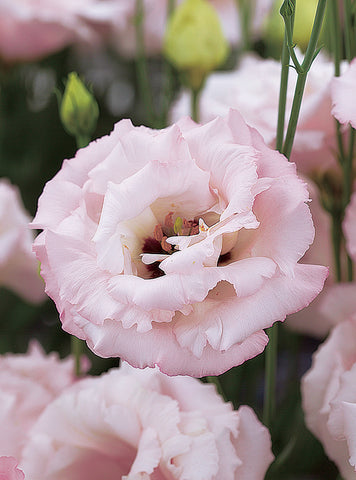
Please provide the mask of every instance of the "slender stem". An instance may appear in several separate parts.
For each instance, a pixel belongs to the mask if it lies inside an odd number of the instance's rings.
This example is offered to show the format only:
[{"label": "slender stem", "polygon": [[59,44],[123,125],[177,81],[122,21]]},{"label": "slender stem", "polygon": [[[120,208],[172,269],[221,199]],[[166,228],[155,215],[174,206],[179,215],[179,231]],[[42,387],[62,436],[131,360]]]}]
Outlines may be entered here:
[{"label": "slender stem", "polygon": [[292,108],[285,140],[283,148],[283,152],[288,159],[291,153],[301,105],[307,74],[318,52],[316,47],[320,33],[326,5],[326,0],[319,0],[314,21],[311,35],[303,62],[300,64],[296,58],[292,41],[292,21],[291,17],[285,18],[285,23],[289,52],[298,74],[297,84],[296,85]]},{"label": "slender stem", "polygon": [[77,147],[78,149],[86,147],[90,142],[91,138],[89,136],[83,135],[80,135],[76,136],[76,141]]},{"label": "slender stem", "polygon": [[[343,164],[343,175],[344,179],[343,192],[343,206],[345,210],[350,201],[352,193],[353,173],[353,164],[355,141],[355,130],[350,126],[349,137],[349,146],[348,155]],[[347,255],[347,281],[353,281],[353,261],[349,255]]]},{"label": "slender stem", "polygon": [[298,74],[297,80],[291,112],[287,131],[284,144],[282,152],[289,160],[294,140],[297,124],[300,110],[303,94],[307,76],[306,72],[305,74]]},{"label": "slender stem", "polygon": [[[165,77],[164,87],[163,104],[161,120],[161,126],[164,127],[167,125],[168,118],[168,113],[172,98],[173,94],[174,77],[174,73],[173,68],[169,61],[166,59],[164,59],[164,79]],[[169,0],[168,3],[167,18],[167,22],[174,11],[175,5],[175,0]]]},{"label": "slender stem", "polygon": [[75,374],[77,377],[81,376],[81,365],[80,358],[81,360],[81,355],[83,352],[83,341],[72,335],[71,338],[71,351],[73,356],[74,354],[75,364]]},{"label": "slender stem", "polygon": [[353,19],[352,6],[350,0],[343,0],[344,8],[344,23],[345,45],[345,51],[347,60],[350,62],[354,56],[355,52],[356,41],[355,38],[355,34],[353,26]]},{"label": "slender stem", "polygon": [[228,400],[225,394],[218,376],[209,376],[205,378],[207,379],[208,383],[214,384],[219,394],[220,394],[226,403]]},{"label": "slender stem", "polygon": [[341,281],[341,262],[340,257],[342,232],[341,228],[341,224],[340,215],[337,213],[332,213],[332,238],[333,248],[335,267],[335,271],[336,281],[339,282]]},{"label": "slender stem", "polygon": [[[336,2],[332,1],[328,3],[328,7],[327,12],[329,21],[330,35],[332,51],[334,59],[334,72],[335,76],[340,76],[340,70],[341,54],[342,46],[341,39],[342,41],[340,25],[339,8]],[[335,119],[336,136],[339,152],[339,159],[342,165],[345,155],[341,131],[341,127],[339,122]]]},{"label": "slender stem", "polygon": [[150,126],[154,126],[154,111],[151,93],[151,89],[149,79],[147,68],[147,64],[144,45],[144,33],[143,29],[144,11],[143,0],[136,0],[136,20],[135,24],[136,28],[136,64],[137,78],[139,90],[145,109],[147,117],[147,120]]},{"label": "slender stem", "polygon": [[346,208],[350,201],[351,196],[352,192],[352,184],[353,180],[352,175],[353,160],[354,140],[355,136],[354,135],[355,130],[352,128],[350,128],[349,135],[349,149],[348,154],[346,158],[344,158],[343,165],[343,176],[344,180],[343,187],[343,207]]},{"label": "slender stem", "polygon": [[331,1],[328,5],[330,15],[332,20],[331,24],[332,32],[332,39],[333,51],[335,70],[335,76],[340,76],[341,50],[342,52],[342,38],[340,25],[339,6],[336,1]]},{"label": "slender stem", "polygon": [[199,104],[200,90],[195,89],[191,89],[191,116],[194,121],[198,123],[200,119]]},{"label": "slender stem", "polygon": [[235,0],[236,6],[238,12],[239,26],[241,30],[242,34],[242,44],[243,50],[247,51],[251,49],[251,38],[250,34],[251,14],[251,4],[250,0]]},{"label": "slender stem", "polygon": [[287,43],[287,37],[286,32],[284,36],[284,41],[282,49],[281,64],[281,75],[279,96],[278,117],[277,127],[276,144],[276,149],[281,152],[282,151],[284,134],[285,115],[286,107],[286,102],[288,85],[289,67],[289,61],[290,57],[288,48]]},{"label": "slender stem", "polygon": [[276,323],[268,329],[269,343],[266,348],[266,367],[264,399],[263,418],[263,422],[268,428],[270,427],[275,415],[275,402],[276,380],[278,341],[278,323]]},{"label": "slender stem", "polygon": [[[319,38],[322,25],[324,17],[326,5],[326,0],[319,0],[314,21],[311,35],[302,65],[303,71],[308,71],[315,58],[316,54],[316,46]],[[337,3],[335,2],[332,1],[332,3]]]}]

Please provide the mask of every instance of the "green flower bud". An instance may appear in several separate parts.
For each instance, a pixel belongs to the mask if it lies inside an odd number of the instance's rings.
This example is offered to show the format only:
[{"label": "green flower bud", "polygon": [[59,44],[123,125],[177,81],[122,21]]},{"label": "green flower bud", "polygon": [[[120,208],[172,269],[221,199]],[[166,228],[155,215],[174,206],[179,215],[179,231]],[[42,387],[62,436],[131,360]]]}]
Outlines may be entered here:
[{"label": "green flower bud", "polygon": [[185,0],[182,4],[177,7],[171,16],[166,31],[164,42],[164,52],[169,61],[180,71],[184,73],[188,84],[193,90],[199,90],[207,74],[222,64],[226,59],[229,49],[227,41],[224,37],[218,16],[214,8],[205,0]]},{"label": "green flower bud", "polygon": [[281,15],[286,19],[287,17],[291,17],[295,12],[295,0],[284,0],[284,1],[280,9],[280,15]]},{"label": "green flower bud", "polygon": [[87,139],[87,143],[89,142],[92,134],[95,130],[99,114],[99,110],[98,105],[94,97],[89,91],[79,77],[76,72],[71,72],[68,76],[64,93],[60,106],[60,118],[67,132],[75,137],[79,143],[78,139]]}]

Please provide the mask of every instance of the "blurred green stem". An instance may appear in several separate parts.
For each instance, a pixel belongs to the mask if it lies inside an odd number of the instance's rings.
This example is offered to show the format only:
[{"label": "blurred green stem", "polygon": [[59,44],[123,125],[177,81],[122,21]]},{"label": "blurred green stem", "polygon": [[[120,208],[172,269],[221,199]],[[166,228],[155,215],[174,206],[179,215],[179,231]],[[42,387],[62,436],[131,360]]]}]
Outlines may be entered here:
[{"label": "blurred green stem", "polygon": [[355,57],[356,53],[356,34],[355,15],[353,11],[353,8],[351,0],[343,0],[344,10],[344,23],[345,45],[345,49],[346,57],[349,62]]},{"label": "blurred green stem", "polygon": [[200,93],[202,91],[199,89],[193,89],[192,87],[191,92],[191,116],[194,121],[198,123],[199,123],[200,119],[199,104]]},{"label": "blurred green stem", "polygon": [[135,20],[136,38],[136,67],[139,92],[144,105],[148,124],[148,126],[154,126],[155,118],[150,85],[147,67],[147,62],[145,53],[143,24],[144,20],[144,9],[143,0],[136,0],[136,16]]},{"label": "blurred green stem", "polygon": [[237,17],[239,21],[239,26],[241,30],[242,38],[242,47],[244,51],[251,50],[251,37],[250,33],[251,17],[251,0],[235,0],[237,12]]},{"label": "blurred green stem", "polygon": [[83,135],[79,136],[80,135],[76,136],[76,141],[77,147],[78,149],[86,147],[90,142],[91,138],[87,136]]},{"label": "blurred green stem", "polygon": [[281,75],[279,96],[278,117],[277,128],[276,145],[276,149],[281,152],[283,147],[284,129],[285,120],[286,102],[288,85],[289,67],[289,63],[290,57],[288,48],[287,43],[287,36],[285,32],[283,45],[282,49],[281,64]]},{"label": "blurred green stem", "polygon": [[[167,59],[164,59],[164,85],[163,106],[162,110],[161,123],[160,127],[165,127],[168,123],[168,114],[172,99],[173,94],[174,78],[174,74],[173,67]],[[175,7],[175,0],[168,0],[167,19],[168,23],[169,19],[173,12]]]},{"label": "blurred green stem", "polygon": [[[340,123],[335,119],[337,141],[339,150],[338,155],[343,174],[342,197],[342,202],[340,211],[333,215],[332,222],[332,234],[334,255],[337,281],[341,281],[343,278],[341,270],[341,249],[343,238],[342,223],[347,205],[349,204],[352,192],[353,174],[353,166],[355,131],[350,126],[348,148],[345,147]],[[330,1],[328,5],[328,12],[334,58],[334,69],[336,77],[340,76],[341,72],[342,42],[342,33],[341,22],[339,12],[339,6],[337,2]],[[345,35],[345,50],[348,60],[350,61],[355,42],[352,21],[352,12],[350,0],[343,0],[344,12],[344,26],[343,30]],[[353,264],[351,258],[347,255],[347,280],[352,282],[353,276]]]},{"label": "blurred green stem", "polygon": [[341,260],[340,256],[341,250],[341,244],[342,234],[341,225],[341,221],[339,213],[332,213],[332,239],[334,256],[335,272],[335,277],[337,282],[340,282],[342,277],[341,268]]},{"label": "blurred green stem", "polygon": [[228,400],[225,394],[218,376],[209,376],[205,378],[207,379],[208,383],[214,384],[219,394],[220,394],[226,403]]},{"label": "blurred green stem", "polygon": [[264,397],[263,420],[264,423],[269,429],[274,419],[275,411],[276,376],[277,364],[278,340],[278,323],[276,323],[267,330],[269,338],[269,342],[266,348],[265,361],[266,362],[265,369],[265,384]]},{"label": "blurred green stem", "polygon": [[80,358],[81,360],[81,355],[83,352],[83,341],[72,335],[71,338],[71,350],[73,357],[74,355],[75,363],[75,374],[77,377],[81,376],[81,365]]},{"label": "blurred green stem", "polygon": [[298,75],[290,118],[283,148],[284,155],[289,159],[293,144],[303,95],[307,74],[314,60],[319,52],[316,48],[320,33],[325,11],[326,4],[326,0],[319,0],[314,21],[311,36],[307,48],[303,62],[300,64],[295,54],[292,36],[292,17],[288,16],[284,17],[287,39],[287,43],[290,55]]}]

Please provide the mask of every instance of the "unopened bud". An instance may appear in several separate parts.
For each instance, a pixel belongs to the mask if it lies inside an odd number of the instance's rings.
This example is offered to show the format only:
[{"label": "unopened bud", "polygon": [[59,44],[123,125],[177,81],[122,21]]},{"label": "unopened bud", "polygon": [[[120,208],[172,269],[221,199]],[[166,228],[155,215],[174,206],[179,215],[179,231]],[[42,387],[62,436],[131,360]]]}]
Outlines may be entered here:
[{"label": "unopened bud", "polygon": [[64,93],[60,106],[60,118],[65,128],[69,133],[77,138],[84,137],[90,138],[96,127],[99,111],[98,105],[94,97],[90,92],[76,73],[73,72],[69,74]]},{"label": "unopened bud", "polygon": [[280,15],[281,15],[286,19],[287,17],[291,17],[295,12],[295,0],[284,0],[284,1],[280,9]]},{"label": "unopened bud", "polygon": [[227,41],[223,34],[219,18],[214,8],[205,0],[185,0],[182,4],[177,7],[169,20],[165,36],[164,45],[164,52],[169,61],[180,71],[185,74],[189,86],[195,90],[200,89],[207,74],[221,65],[226,59],[229,49]]}]

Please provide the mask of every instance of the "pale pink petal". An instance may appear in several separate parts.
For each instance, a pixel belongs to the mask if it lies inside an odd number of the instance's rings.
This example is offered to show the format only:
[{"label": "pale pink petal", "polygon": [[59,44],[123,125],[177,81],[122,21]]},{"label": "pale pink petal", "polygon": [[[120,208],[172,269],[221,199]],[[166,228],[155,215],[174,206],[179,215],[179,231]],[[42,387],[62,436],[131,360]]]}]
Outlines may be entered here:
[{"label": "pale pink petal", "polygon": [[355,87],[356,79],[356,59],[354,59],[346,71],[339,77],[334,78],[331,86],[333,108],[332,109],[332,113],[339,122],[343,124],[350,123],[353,128],[356,128],[356,113],[355,109],[356,97]]},{"label": "pale pink petal", "polygon": [[14,457],[4,456],[0,456],[0,480],[24,480],[25,478],[23,471],[17,468],[18,462]]},{"label": "pale pink petal", "polygon": [[250,407],[243,406],[238,409],[239,421],[239,434],[235,443],[237,455],[244,460],[237,469],[237,478],[243,480],[253,480],[264,479],[267,470],[269,466],[274,459],[271,449],[271,439],[268,429],[258,421],[256,415]]},{"label": "pale pink petal", "polygon": [[23,447],[26,441],[27,433],[48,404],[55,398],[68,386],[74,382],[74,363],[72,359],[60,361],[57,354],[46,355],[38,343],[32,342],[28,354],[8,354],[0,357],[0,453],[7,455],[13,455],[20,459]]}]

